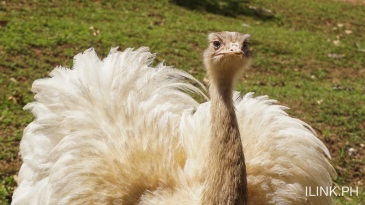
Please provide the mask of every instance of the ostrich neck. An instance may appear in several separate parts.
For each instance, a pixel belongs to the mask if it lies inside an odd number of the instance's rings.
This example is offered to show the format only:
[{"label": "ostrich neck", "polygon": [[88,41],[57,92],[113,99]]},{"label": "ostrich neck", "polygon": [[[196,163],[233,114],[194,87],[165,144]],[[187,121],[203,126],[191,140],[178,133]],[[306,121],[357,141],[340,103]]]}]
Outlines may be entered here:
[{"label": "ostrich neck", "polygon": [[212,79],[212,83],[210,88],[211,104],[211,140],[209,150],[209,157],[208,162],[206,188],[203,192],[202,199],[202,204],[222,204],[239,205],[247,204],[247,191],[246,170],[241,140],[232,97],[233,83],[233,79],[221,78],[219,79]]}]

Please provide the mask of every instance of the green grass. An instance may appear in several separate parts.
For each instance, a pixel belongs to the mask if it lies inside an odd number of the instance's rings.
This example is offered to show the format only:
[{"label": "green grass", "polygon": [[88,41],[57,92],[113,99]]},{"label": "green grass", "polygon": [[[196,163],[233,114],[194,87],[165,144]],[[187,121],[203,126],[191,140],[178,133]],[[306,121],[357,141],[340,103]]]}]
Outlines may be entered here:
[{"label": "green grass", "polygon": [[[245,15],[237,14],[228,16],[220,15],[227,12],[218,9],[215,13],[209,13],[200,8],[196,10],[176,5],[172,1],[164,0],[148,3],[144,0],[136,1],[62,1],[0,1],[0,47],[0,198],[0,204],[8,204],[11,200],[11,195],[16,185],[14,178],[21,163],[17,152],[23,129],[33,119],[30,114],[22,110],[23,105],[33,100],[33,95],[29,90],[33,81],[46,76],[56,65],[72,66],[72,56],[92,46],[95,47],[101,57],[106,56],[110,47],[120,46],[121,50],[131,47],[149,46],[152,52],[158,53],[157,60],[187,71],[202,80],[205,75],[201,55],[207,44],[206,34],[213,31],[231,30],[251,34],[251,46],[255,55],[252,70],[243,76],[237,88],[243,92],[255,91],[257,95],[266,94],[291,108],[290,114],[307,122],[318,132],[320,139],[326,143],[333,157],[332,163],[340,176],[335,181],[340,186],[360,187],[360,196],[344,197],[336,197],[337,204],[365,204],[364,186],[365,182],[365,148],[360,146],[365,144],[365,26],[365,5],[356,5],[346,2],[328,0],[314,1],[300,0],[296,1],[282,0],[275,1],[263,0],[252,0],[248,5],[268,8],[274,11],[276,17],[270,18],[259,17],[253,10],[246,10]],[[327,54],[338,54],[345,56],[341,59],[329,58]],[[350,156],[348,150],[354,148],[358,151]],[[332,88],[337,85],[341,86],[339,91]],[[339,44],[335,45],[334,40],[339,40]],[[250,27],[242,26],[247,23]],[[349,29],[352,33],[346,34]]]}]

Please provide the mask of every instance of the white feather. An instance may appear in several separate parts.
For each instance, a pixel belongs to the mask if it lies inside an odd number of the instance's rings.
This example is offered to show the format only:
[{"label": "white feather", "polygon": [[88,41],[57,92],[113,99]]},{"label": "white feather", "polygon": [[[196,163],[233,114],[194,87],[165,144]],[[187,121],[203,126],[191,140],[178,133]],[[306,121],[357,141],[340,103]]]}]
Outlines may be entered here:
[{"label": "white feather", "polygon": [[[31,111],[36,119],[26,127],[20,146],[22,158],[24,162],[19,173],[19,186],[14,193],[12,204],[192,204],[198,204],[204,187],[205,171],[210,166],[205,162],[208,157],[207,147],[209,143],[210,123],[209,101],[202,104],[197,103],[186,91],[191,91],[204,95],[203,91],[185,81],[186,78],[199,85],[198,81],[185,72],[160,64],[155,68],[150,66],[154,57],[145,46],[136,50],[130,49],[120,52],[114,47],[104,60],[100,60],[92,48],[75,56],[73,69],[57,67],[50,74],[51,78],[36,80],[32,87],[36,101],[28,104],[24,109]],[[333,204],[331,197],[305,197],[305,186],[330,186],[336,173],[325,157],[330,157],[328,150],[316,136],[312,128],[304,122],[290,117],[284,112],[285,107],[277,105],[266,96],[253,98],[253,93],[248,93],[242,99],[237,92],[234,97],[247,168],[249,197],[249,204]]]}]

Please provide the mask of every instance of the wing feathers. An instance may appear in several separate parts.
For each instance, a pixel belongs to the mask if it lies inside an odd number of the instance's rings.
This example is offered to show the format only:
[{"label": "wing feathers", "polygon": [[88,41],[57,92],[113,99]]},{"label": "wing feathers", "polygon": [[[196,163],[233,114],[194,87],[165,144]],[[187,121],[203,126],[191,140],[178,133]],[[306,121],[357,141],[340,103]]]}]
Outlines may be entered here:
[{"label": "wing feathers", "polygon": [[[194,92],[206,97],[204,86],[189,74],[161,64],[154,68],[150,66],[156,54],[151,54],[146,46],[135,50],[129,48],[122,52],[113,47],[106,58],[100,60],[92,48],[75,56],[73,69],[57,67],[50,74],[50,78],[36,80],[32,87],[36,102],[30,103],[23,108],[33,113],[35,120],[26,127],[20,146],[22,158],[24,162],[19,173],[19,185],[13,196],[13,204],[83,204],[93,202],[97,204],[111,204],[115,203],[134,204],[169,204],[173,199],[182,204],[198,204],[200,195],[205,185],[205,171],[210,168],[206,162],[210,137],[210,102],[199,104],[187,93]],[[330,186],[335,172],[325,156],[330,157],[328,150],[308,124],[288,116],[284,106],[276,105],[276,100],[271,100],[266,96],[253,97],[254,93],[248,93],[241,98],[238,92],[234,92],[234,99],[246,161],[251,204],[329,204],[333,201],[328,197],[307,197],[303,195],[306,186]]]}]

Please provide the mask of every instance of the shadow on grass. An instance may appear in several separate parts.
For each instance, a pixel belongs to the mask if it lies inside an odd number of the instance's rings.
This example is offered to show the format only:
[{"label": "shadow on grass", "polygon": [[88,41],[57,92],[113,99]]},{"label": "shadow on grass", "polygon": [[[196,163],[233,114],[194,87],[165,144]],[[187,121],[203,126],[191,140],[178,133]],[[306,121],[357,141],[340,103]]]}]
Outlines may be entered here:
[{"label": "shadow on grass", "polygon": [[205,11],[216,14],[221,15],[234,17],[240,15],[251,16],[263,20],[271,19],[275,17],[275,16],[269,9],[258,7],[249,6],[250,0],[198,0],[200,1],[192,0],[170,0],[170,2],[183,7],[193,10]]}]

